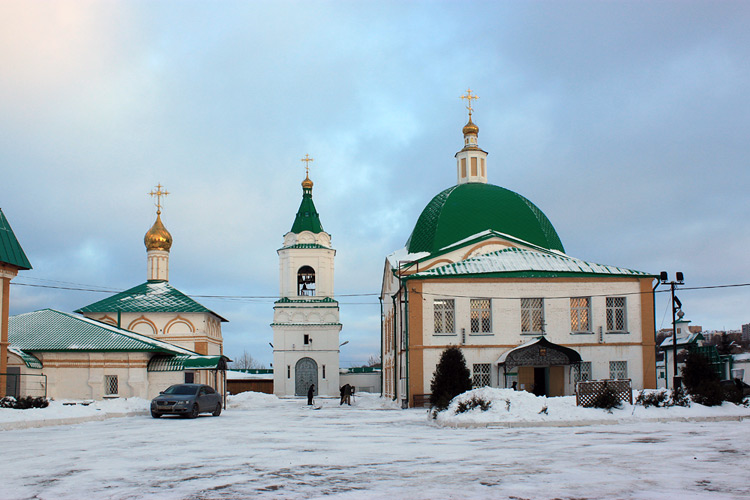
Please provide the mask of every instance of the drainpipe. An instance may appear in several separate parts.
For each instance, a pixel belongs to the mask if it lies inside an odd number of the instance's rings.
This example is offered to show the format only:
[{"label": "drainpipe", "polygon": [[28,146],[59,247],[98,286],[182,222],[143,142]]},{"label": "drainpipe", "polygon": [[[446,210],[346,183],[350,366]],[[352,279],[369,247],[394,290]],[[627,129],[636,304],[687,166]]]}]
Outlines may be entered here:
[{"label": "drainpipe", "polygon": [[[653,324],[655,347],[655,367],[656,385],[658,389],[658,371],[656,367],[656,358],[658,347],[656,344],[657,339],[656,322],[655,296],[655,289],[660,285],[660,281],[658,278],[656,283],[652,289],[652,302],[653,320]],[[668,382],[666,379],[666,350],[664,357],[665,369],[665,389]]]},{"label": "drainpipe", "polygon": [[117,327],[120,328],[121,328],[121,309],[118,309],[117,312]]},{"label": "drainpipe", "polygon": [[401,282],[403,283],[405,308],[404,314],[405,318],[404,325],[404,338],[406,350],[405,383],[405,394],[407,403],[407,407],[410,407],[409,402],[410,394],[409,387],[410,365],[410,356],[409,333],[409,311],[408,288],[408,283]]},{"label": "drainpipe", "polygon": [[381,326],[380,330],[381,334],[381,344],[380,348],[381,356],[381,371],[380,375],[381,387],[381,397],[383,397],[384,391],[384,348],[383,350],[384,342],[384,313],[382,296],[383,295],[379,296],[381,318]]},{"label": "drainpipe", "polygon": [[[396,307],[397,307],[396,298],[401,290],[392,296],[394,314],[393,335],[393,352],[394,356],[393,377],[393,402],[397,399],[399,377],[398,376],[398,366],[400,366],[398,355],[396,322],[395,320],[397,314],[399,320],[399,331],[401,330],[402,324],[401,323],[402,319],[399,308],[398,313]],[[400,305],[400,299],[399,301],[399,307]]]}]

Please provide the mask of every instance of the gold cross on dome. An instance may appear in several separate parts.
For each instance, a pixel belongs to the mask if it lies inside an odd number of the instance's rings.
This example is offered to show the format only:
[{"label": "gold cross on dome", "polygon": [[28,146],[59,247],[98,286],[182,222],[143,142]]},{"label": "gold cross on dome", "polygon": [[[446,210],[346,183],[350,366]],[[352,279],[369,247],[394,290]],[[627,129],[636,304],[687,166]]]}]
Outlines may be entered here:
[{"label": "gold cross on dome", "polygon": [[469,116],[471,117],[473,110],[472,106],[471,101],[479,98],[476,94],[472,95],[472,91],[469,87],[469,89],[467,89],[467,94],[463,96],[461,96],[461,99],[465,99],[469,102],[467,108],[469,112]]},{"label": "gold cross on dome", "polygon": [[315,160],[314,159],[309,157],[309,154],[306,154],[305,157],[300,160],[306,163],[305,169],[306,167],[306,176],[309,177],[309,162],[313,162]]},{"label": "gold cross on dome", "polygon": [[162,191],[163,186],[159,183],[156,187],[155,191],[153,190],[149,193],[147,193],[153,197],[156,197],[156,202],[155,204],[157,208],[157,213],[161,214],[161,207],[162,209],[161,200],[162,196],[166,197],[170,193],[166,190]]}]

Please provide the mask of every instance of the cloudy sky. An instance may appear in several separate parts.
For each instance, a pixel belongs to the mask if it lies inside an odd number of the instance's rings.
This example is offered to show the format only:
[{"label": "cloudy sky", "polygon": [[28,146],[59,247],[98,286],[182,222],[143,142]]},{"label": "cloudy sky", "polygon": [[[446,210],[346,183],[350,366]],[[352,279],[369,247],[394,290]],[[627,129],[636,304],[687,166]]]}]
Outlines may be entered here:
[{"label": "cloudy sky", "polygon": [[[105,297],[104,293],[25,286],[21,284],[122,291],[147,279],[143,236],[153,222],[156,209],[147,193],[160,181],[170,192],[162,218],[173,237],[169,281],[188,295],[256,296],[252,299],[196,298],[231,322],[224,324],[225,351],[231,356],[246,350],[267,365],[272,361],[272,298],[278,295],[278,250],[300,203],[305,154],[310,154],[315,203],[336,250],[336,290],[341,296],[342,365],[360,364],[379,351],[379,288],[385,255],[404,245],[422,208],[437,192],[456,183],[454,155],[461,147],[466,111],[459,97],[469,86],[481,97],[475,104],[480,144],[488,153],[489,181],[525,195],[549,216],[570,256],[649,272],[684,271],[688,287],[750,283],[750,140],[750,4],[743,2],[452,2],[193,2],[187,1],[0,2],[0,204],[34,267],[13,280],[11,314],[48,307],[70,311]],[[688,318],[707,329],[735,329],[750,321],[750,287],[685,290],[679,294]],[[663,293],[657,300],[656,327],[670,326]]]}]

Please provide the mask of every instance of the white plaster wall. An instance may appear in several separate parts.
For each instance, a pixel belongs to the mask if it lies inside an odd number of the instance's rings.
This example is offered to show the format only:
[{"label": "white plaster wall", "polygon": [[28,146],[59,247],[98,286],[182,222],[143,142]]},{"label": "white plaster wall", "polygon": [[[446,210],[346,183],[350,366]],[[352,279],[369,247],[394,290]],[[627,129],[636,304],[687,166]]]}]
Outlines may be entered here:
[{"label": "white plaster wall", "polygon": [[380,393],[381,389],[381,372],[361,373],[351,373],[345,372],[339,374],[339,382],[340,386],[347,384],[354,386],[356,392],[361,392]]},{"label": "white plaster wall", "polygon": [[[642,326],[640,285],[636,280],[620,281],[593,281],[577,282],[436,283],[425,282],[423,289],[423,345],[436,348],[424,350],[424,391],[429,392],[431,378],[443,349],[449,345],[461,345],[470,372],[474,363],[492,363],[491,377],[493,386],[503,386],[502,376],[498,377],[496,361],[502,353],[513,347],[536,338],[538,334],[520,335],[521,310],[520,297],[543,298],[547,340],[554,343],[570,346],[580,353],[583,361],[592,361],[592,378],[609,378],[609,361],[626,361],[628,374],[635,389],[643,389]],[[570,297],[592,297],[592,313],[591,322],[593,334],[572,334],[570,330]],[[470,315],[470,298],[492,298],[492,335],[471,334]],[[606,333],[606,296],[626,296],[627,325],[629,334]],[[456,300],[455,331],[453,335],[435,335],[433,300],[452,297]],[[567,394],[573,393],[573,384],[567,367],[565,373],[565,388]],[[393,305],[384,301],[384,310],[388,315]],[[600,339],[598,332],[600,325],[603,331]],[[390,353],[383,358],[392,361]],[[638,345],[616,345],[622,343],[630,343]],[[465,329],[465,336],[461,335],[461,328]]]},{"label": "white plaster wall", "polygon": [[[223,353],[223,340],[221,332],[221,321],[211,313],[175,313],[171,312],[149,313],[120,313],[120,327],[151,337],[171,343],[190,350],[196,350],[196,342],[207,342],[209,355],[219,355]],[[85,317],[117,326],[117,313],[85,313]]]}]

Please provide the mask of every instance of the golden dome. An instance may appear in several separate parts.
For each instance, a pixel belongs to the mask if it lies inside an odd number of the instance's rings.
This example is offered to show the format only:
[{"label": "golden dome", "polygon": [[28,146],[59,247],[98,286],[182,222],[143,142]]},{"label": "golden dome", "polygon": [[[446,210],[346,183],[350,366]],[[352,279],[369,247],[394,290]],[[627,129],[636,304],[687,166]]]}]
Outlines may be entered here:
[{"label": "golden dome", "polygon": [[463,127],[463,133],[464,135],[471,134],[477,135],[478,133],[478,126],[473,123],[470,116],[468,123]]},{"label": "golden dome", "polygon": [[155,250],[169,251],[172,245],[173,240],[171,235],[164,226],[160,218],[160,211],[157,211],[157,217],[155,222],[151,228],[147,232],[144,237],[144,243],[148,251]]},{"label": "golden dome", "polygon": [[312,189],[313,187],[313,181],[310,180],[308,175],[306,178],[302,183],[303,190],[304,189]]}]

